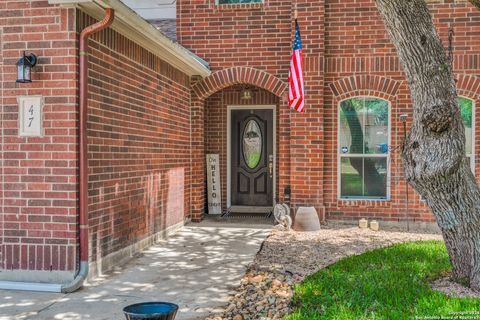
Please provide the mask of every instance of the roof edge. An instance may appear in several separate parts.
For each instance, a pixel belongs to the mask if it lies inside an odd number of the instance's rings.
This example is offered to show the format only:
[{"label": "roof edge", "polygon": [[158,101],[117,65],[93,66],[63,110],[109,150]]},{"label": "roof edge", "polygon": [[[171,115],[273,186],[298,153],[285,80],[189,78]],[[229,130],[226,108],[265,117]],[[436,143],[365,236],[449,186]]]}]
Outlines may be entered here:
[{"label": "roof edge", "polygon": [[119,0],[48,0],[49,4],[58,5],[65,7],[74,7],[83,11],[97,19],[101,19],[104,14],[104,8],[112,8],[115,12],[115,18],[111,28],[147,49],[173,66],[190,76],[197,76],[205,77],[211,74],[210,70],[207,62],[196,55],[179,44],[172,41],[148,22],[141,17],[134,11]]}]

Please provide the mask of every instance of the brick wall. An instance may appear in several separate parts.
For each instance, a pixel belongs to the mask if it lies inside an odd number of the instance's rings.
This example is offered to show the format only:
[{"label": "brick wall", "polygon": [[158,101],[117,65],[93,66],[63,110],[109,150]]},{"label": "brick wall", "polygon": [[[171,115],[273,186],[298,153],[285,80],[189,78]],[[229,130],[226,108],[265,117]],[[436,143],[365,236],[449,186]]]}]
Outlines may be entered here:
[{"label": "brick wall", "polygon": [[[182,0],[177,3],[177,15],[178,39],[180,43],[208,61],[213,71],[231,70],[229,68],[250,68],[268,73],[268,77],[279,78],[283,81],[287,80],[291,48],[293,22],[291,18],[293,11],[292,3],[275,0],[268,0],[259,4],[221,5],[217,6],[214,1]],[[323,2],[298,1],[299,21],[301,27],[304,55],[306,90],[309,94],[307,100],[308,116],[291,113],[286,109],[286,92],[279,92],[267,85],[262,87],[280,97],[280,110],[277,125],[280,129],[278,161],[279,175],[279,199],[283,200],[283,190],[288,184],[292,186],[293,205],[308,204],[317,206],[323,202],[322,183],[323,171],[310,164],[321,163],[323,156],[322,140],[323,136],[321,118],[323,107],[321,102],[323,94],[323,37],[319,37],[323,32]],[[223,90],[224,86],[213,79],[204,81],[204,85],[217,91]],[[251,81],[242,78],[240,82],[255,85],[263,81]],[[231,74],[227,72],[225,76],[219,75],[220,81],[227,81]],[[198,161],[202,161],[202,152],[198,150]],[[198,192],[199,198],[203,191],[200,183]],[[194,136],[203,134],[199,128]],[[205,111],[199,106],[197,114]],[[265,76],[260,73],[259,77]]]},{"label": "brick wall", "polygon": [[[412,112],[409,91],[399,61],[384,29],[383,24],[373,1],[362,2],[362,6],[353,6],[340,0],[329,1],[326,7],[326,29],[325,40],[326,54],[326,83],[330,84],[355,75],[377,75],[385,79],[391,79],[399,88],[393,96],[386,96],[389,87],[375,82],[362,88],[345,89],[348,93],[342,96],[337,91],[326,89],[325,94],[325,135],[332,137],[325,143],[324,180],[325,204],[330,218],[343,219],[366,217],[373,217],[389,220],[402,220],[407,217],[406,186],[404,179],[399,147],[403,138],[403,125],[399,120],[400,114],[408,114],[407,128],[412,118]],[[357,95],[368,95],[386,98],[391,104],[391,148],[395,149],[391,154],[390,182],[391,200],[386,202],[378,201],[345,201],[337,200],[337,158],[338,142],[336,138],[338,117],[338,103],[341,98]],[[478,41],[480,13],[465,1],[456,1],[456,5],[450,1],[429,1],[430,8],[439,33],[446,47],[449,23],[455,28],[454,46],[455,54],[454,68],[458,78],[461,73],[475,75],[479,73],[478,57]],[[410,186],[409,190],[408,217],[415,220],[434,221],[434,218],[426,204]],[[464,83],[458,83],[459,93],[478,101],[479,88],[464,91],[468,85]]]},{"label": "brick wall", "polygon": [[182,0],[177,2],[177,40],[184,46],[209,62],[213,71],[229,67],[243,65],[257,68],[275,74],[280,73],[287,76],[289,65],[284,63],[290,59],[291,4],[287,1],[267,0],[263,3],[236,5],[215,5],[215,0]]},{"label": "brick wall", "polygon": [[[189,213],[190,139],[190,81],[189,77],[113,30],[108,29],[92,36],[90,43],[89,68],[89,103],[88,126],[89,160],[89,208],[90,261],[96,260],[184,220]],[[94,22],[87,15],[78,13],[78,30]]]},{"label": "brick wall", "polygon": [[[77,119],[78,91],[78,31],[95,21],[78,11],[50,6],[47,1],[0,1],[0,14],[1,154],[0,270],[75,270],[77,259],[77,225],[78,123]],[[183,221],[190,212],[190,78],[126,38],[109,29],[94,36],[90,39],[88,136],[89,142],[89,208],[90,260],[94,261],[109,254]],[[41,137],[19,137],[17,95],[42,95],[45,99],[43,125],[46,133]],[[33,84],[17,84],[15,64],[25,50],[40,57],[33,73]]]},{"label": "brick wall", "polygon": [[[361,217],[373,217],[395,221],[404,219],[406,212],[406,187],[398,148],[403,136],[403,126],[398,119],[400,114],[407,113],[410,121],[412,117],[409,92],[402,70],[393,46],[389,40],[373,0],[359,1],[332,0],[325,2],[297,1],[305,60],[306,114],[302,115],[285,110],[284,101],[280,99],[281,127],[287,127],[279,152],[279,176],[288,175],[286,179],[280,179],[280,192],[286,184],[292,186],[292,201],[294,206],[306,204],[324,208],[330,219],[357,219]],[[287,81],[287,77],[293,29],[293,2],[266,0],[262,4],[215,5],[214,1],[182,0],[177,4],[178,41],[209,62],[214,71],[224,70],[233,66],[239,67],[246,66],[265,71],[283,81]],[[386,99],[391,103],[391,148],[395,148],[390,161],[390,179],[391,201],[353,201],[337,200],[337,138],[338,104],[341,99],[359,95],[377,96]],[[480,87],[475,85],[480,69],[479,55],[480,13],[466,1],[435,0],[428,2],[441,37],[446,45],[449,22],[455,29],[454,49],[455,53],[454,67],[457,76],[465,80],[458,82],[459,93],[478,102]],[[409,218],[425,221],[435,220],[427,206],[411,188],[408,207]],[[215,82],[206,81],[204,86],[224,88]],[[477,177],[480,172],[476,166]],[[479,150],[477,141],[475,150]]]},{"label": "brick wall", "polygon": [[[15,1],[0,1],[0,72],[1,170],[0,251],[0,269],[47,270],[73,270],[76,259],[76,223],[77,219],[76,198],[76,170],[77,166],[76,121],[76,36],[73,10],[50,7],[47,0]],[[45,131],[43,137],[18,137],[18,107],[16,97],[23,95],[41,95],[45,98],[43,124]],[[33,84],[16,84],[16,63],[24,51],[38,55],[39,61],[33,72]]]}]

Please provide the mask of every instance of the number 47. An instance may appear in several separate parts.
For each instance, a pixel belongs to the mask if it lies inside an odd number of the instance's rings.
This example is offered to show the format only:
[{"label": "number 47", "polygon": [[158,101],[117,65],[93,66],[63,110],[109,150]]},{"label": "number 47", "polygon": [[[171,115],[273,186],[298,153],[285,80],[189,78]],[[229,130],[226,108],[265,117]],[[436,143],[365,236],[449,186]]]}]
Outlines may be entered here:
[{"label": "number 47", "polygon": [[31,126],[34,119],[33,115],[34,111],[33,109],[33,105],[31,105],[28,111],[30,114],[32,116],[27,119],[29,120],[28,127],[32,127]]}]

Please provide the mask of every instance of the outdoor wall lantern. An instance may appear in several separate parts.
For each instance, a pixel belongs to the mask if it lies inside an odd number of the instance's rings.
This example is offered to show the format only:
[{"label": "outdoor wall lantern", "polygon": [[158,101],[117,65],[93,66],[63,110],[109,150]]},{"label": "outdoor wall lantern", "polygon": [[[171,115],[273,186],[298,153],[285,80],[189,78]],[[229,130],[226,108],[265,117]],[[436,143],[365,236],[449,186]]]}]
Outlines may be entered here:
[{"label": "outdoor wall lantern", "polygon": [[37,58],[35,54],[31,54],[27,56],[24,51],[23,53],[23,57],[21,57],[18,61],[16,65],[17,67],[17,78],[16,82],[19,83],[28,83],[32,82],[31,77],[31,69],[35,66],[37,62]]}]

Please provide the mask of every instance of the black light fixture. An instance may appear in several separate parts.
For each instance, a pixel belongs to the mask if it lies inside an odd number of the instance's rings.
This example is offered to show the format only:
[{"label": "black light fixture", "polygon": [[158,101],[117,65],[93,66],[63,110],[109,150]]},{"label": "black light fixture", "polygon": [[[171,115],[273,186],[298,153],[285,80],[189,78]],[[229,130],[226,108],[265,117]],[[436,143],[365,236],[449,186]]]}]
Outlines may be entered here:
[{"label": "black light fixture", "polygon": [[31,54],[27,56],[24,51],[23,53],[23,57],[21,57],[18,61],[16,65],[17,67],[17,78],[16,82],[19,83],[28,83],[32,82],[31,77],[31,69],[35,66],[37,62],[37,58],[35,54]]}]

